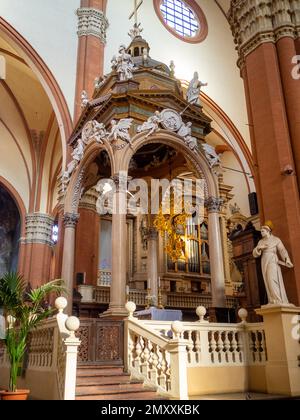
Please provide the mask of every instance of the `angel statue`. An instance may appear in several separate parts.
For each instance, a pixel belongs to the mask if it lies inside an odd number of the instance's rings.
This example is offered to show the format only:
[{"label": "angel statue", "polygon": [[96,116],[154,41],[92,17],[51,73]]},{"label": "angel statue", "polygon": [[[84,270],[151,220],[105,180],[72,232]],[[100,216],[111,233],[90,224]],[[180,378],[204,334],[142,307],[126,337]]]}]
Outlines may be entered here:
[{"label": "angel statue", "polygon": [[154,115],[150,117],[147,121],[143,123],[143,125],[137,127],[137,132],[140,133],[145,131],[149,131],[145,138],[147,138],[159,129],[159,124],[163,121],[161,115],[162,114],[158,111],[156,111]]},{"label": "angel statue", "polygon": [[81,161],[84,155],[84,150],[85,146],[84,143],[81,138],[80,138],[77,143],[76,147],[74,150],[71,155],[73,159],[68,165],[66,170],[63,175],[63,183],[64,185],[68,184],[69,181],[72,174],[78,165]]},{"label": "angel statue", "polygon": [[136,37],[140,37],[142,32],[143,32],[143,28],[141,28],[141,23],[137,24],[136,22],[133,27],[134,28],[130,30],[128,34],[131,38],[133,41]]},{"label": "angel statue", "polygon": [[132,58],[132,56],[126,52],[126,48],[123,44],[119,48],[119,55],[118,57],[114,56],[111,62],[112,62],[112,67],[118,74],[120,82],[121,81],[125,81],[129,80],[133,78],[133,71],[135,68]]},{"label": "angel statue", "polygon": [[214,147],[206,143],[204,143],[203,145],[202,143],[202,148],[207,159],[211,168],[212,168],[215,166],[221,166],[221,164],[220,155],[218,155]]},{"label": "angel statue", "polygon": [[264,227],[263,225],[261,229],[262,238],[253,252],[253,256],[257,258],[261,257],[261,266],[269,304],[282,305],[289,305],[289,303],[284,284],[282,275],[281,266],[289,268],[294,268],[287,251],[282,242],[279,238],[273,235],[273,226],[272,222],[266,222]]},{"label": "angel statue", "polygon": [[182,125],[177,134],[182,137],[183,137],[185,142],[189,147],[193,151],[197,149],[198,147],[197,139],[196,138],[192,136],[192,124],[193,123],[189,122],[185,125],[185,124]]},{"label": "angel statue", "polygon": [[86,107],[89,102],[88,95],[86,91],[84,89],[81,94],[81,108],[84,109]]},{"label": "angel statue", "polygon": [[131,143],[131,139],[130,135],[128,131],[132,125],[133,119],[123,119],[119,121],[113,120],[111,122],[112,129],[108,136],[108,140],[112,141],[116,141],[120,139],[130,144]]},{"label": "angel statue", "polygon": [[85,144],[89,144],[88,143],[91,139],[95,139],[97,143],[103,144],[103,140],[107,137],[108,134],[103,123],[99,123],[95,120],[91,120],[93,121],[90,121],[84,126],[82,134],[82,139]]},{"label": "angel statue", "polygon": [[187,101],[191,104],[199,104],[200,106],[200,102],[199,95],[200,97],[201,88],[206,86],[208,85],[207,83],[203,83],[199,81],[199,77],[198,72],[194,72],[194,76],[189,85],[187,92]]}]

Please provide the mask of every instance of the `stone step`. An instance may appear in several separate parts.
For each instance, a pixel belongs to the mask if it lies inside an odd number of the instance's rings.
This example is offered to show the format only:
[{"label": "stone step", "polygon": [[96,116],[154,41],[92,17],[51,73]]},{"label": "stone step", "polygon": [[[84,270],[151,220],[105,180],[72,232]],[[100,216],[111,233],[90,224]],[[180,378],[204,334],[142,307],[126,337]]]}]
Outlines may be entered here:
[{"label": "stone step", "polygon": [[130,375],[128,374],[121,375],[117,374],[113,374],[109,375],[101,375],[85,376],[81,376],[77,377],[77,386],[86,385],[100,385],[120,383],[130,383]]},{"label": "stone step", "polygon": [[133,400],[131,401],[138,400],[162,400],[162,398],[158,396],[156,392],[144,390],[142,391],[127,392],[119,393],[114,393],[103,395],[100,394],[96,395],[86,395],[76,396],[76,400]]},{"label": "stone step", "polygon": [[86,385],[81,385],[76,387],[76,395],[80,396],[83,395],[95,395],[99,394],[104,395],[115,393],[115,394],[129,392],[144,392],[143,384],[140,382],[133,382],[127,381],[127,383],[120,383],[116,382],[112,384],[108,384]]},{"label": "stone step", "polygon": [[77,377],[88,376],[99,376],[99,375],[103,376],[116,375],[116,374],[121,375],[125,372],[123,367],[114,367],[110,368],[106,367],[100,367],[94,366],[96,367],[91,367],[83,369],[81,367],[77,369]]}]

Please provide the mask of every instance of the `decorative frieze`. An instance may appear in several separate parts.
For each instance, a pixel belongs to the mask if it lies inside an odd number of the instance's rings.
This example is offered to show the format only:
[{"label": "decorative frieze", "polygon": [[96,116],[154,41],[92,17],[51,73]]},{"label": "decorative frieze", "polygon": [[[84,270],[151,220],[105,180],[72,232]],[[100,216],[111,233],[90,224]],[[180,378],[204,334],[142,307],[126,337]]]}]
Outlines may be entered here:
[{"label": "decorative frieze", "polygon": [[46,214],[36,213],[32,214],[28,214],[25,219],[25,237],[22,242],[25,244],[43,244],[53,246],[52,233],[54,222],[54,218]]},{"label": "decorative frieze", "polygon": [[100,39],[103,44],[107,43],[106,42],[106,33],[109,26],[109,23],[106,17],[102,11],[92,8],[80,8],[77,10],[78,22],[78,33],[77,31],[79,37],[84,36],[94,36]]},{"label": "decorative frieze", "polygon": [[79,214],[73,213],[65,213],[64,216],[63,221],[65,229],[66,228],[76,228],[77,224],[79,220]]},{"label": "decorative frieze", "polygon": [[205,205],[209,213],[212,213],[221,212],[224,201],[223,199],[212,197],[210,197],[205,201]]},{"label": "decorative frieze", "polygon": [[228,18],[241,61],[258,46],[264,43],[270,42],[275,43],[281,38],[287,36],[295,38],[299,36],[300,22],[300,0],[245,0],[232,0],[230,9],[228,13]]}]

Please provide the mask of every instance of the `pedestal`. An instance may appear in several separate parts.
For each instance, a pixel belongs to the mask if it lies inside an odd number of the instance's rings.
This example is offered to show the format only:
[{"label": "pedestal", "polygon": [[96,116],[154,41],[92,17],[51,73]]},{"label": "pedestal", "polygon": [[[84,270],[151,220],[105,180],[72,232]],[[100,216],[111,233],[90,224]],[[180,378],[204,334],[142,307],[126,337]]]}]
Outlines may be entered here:
[{"label": "pedestal", "polygon": [[257,314],[263,316],[267,353],[266,373],[267,389],[268,393],[295,396],[300,396],[300,369],[299,365],[300,347],[300,308],[293,306],[266,305],[256,310]]}]

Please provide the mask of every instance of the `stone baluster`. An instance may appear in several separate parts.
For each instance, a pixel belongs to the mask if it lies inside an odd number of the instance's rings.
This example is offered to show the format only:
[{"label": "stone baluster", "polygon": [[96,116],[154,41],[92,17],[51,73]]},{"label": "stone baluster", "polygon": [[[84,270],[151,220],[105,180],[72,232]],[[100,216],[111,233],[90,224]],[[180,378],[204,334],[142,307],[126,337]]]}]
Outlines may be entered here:
[{"label": "stone baluster", "polygon": [[217,343],[215,339],[215,332],[213,331],[211,331],[210,334],[209,346],[211,354],[211,362],[215,364],[218,359],[218,355],[216,351],[217,347]]},{"label": "stone baluster", "polygon": [[237,363],[239,359],[239,355],[237,350],[238,348],[238,343],[236,339],[236,332],[233,332],[231,344],[232,348],[232,354],[233,362],[236,363]]},{"label": "stone baluster", "polygon": [[230,345],[229,334],[232,332],[226,331],[223,333],[225,334],[224,341],[225,359],[225,360],[227,363],[231,363],[232,361],[232,357],[230,350]]},{"label": "stone baluster", "polygon": [[158,372],[159,358],[157,354],[157,345],[152,344],[151,358],[150,361],[151,365],[150,376],[150,381],[155,384],[158,385]]},{"label": "stone baluster", "polygon": [[134,364],[134,368],[136,368],[140,373],[141,357],[142,351],[142,347],[140,343],[140,338],[139,336],[135,336],[135,353]]},{"label": "stone baluster", "polygon": [[187,331],[188,336],[187,341],[188,339],[187,350],[187,355],[188,363],[191,364],[194,362],[194,352],[193,354],[194,345],[192,337],[192,330],[188,330],[190,331]]}]

